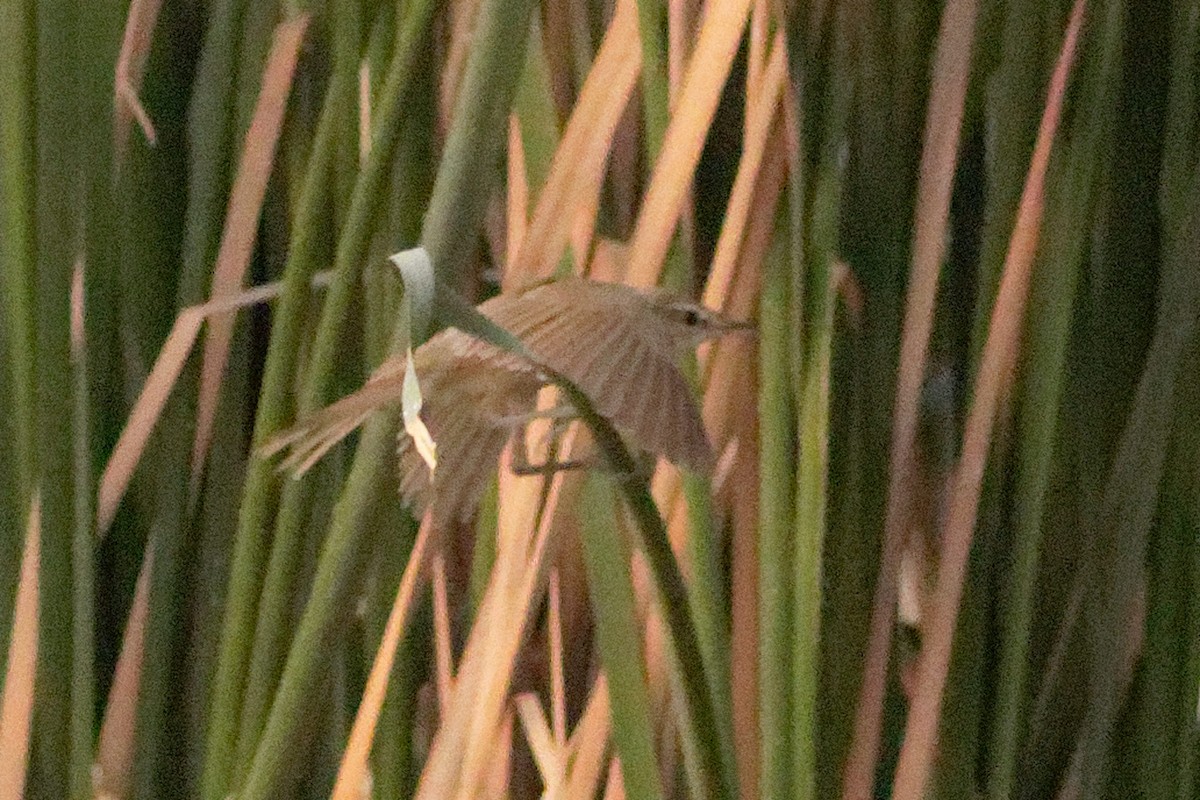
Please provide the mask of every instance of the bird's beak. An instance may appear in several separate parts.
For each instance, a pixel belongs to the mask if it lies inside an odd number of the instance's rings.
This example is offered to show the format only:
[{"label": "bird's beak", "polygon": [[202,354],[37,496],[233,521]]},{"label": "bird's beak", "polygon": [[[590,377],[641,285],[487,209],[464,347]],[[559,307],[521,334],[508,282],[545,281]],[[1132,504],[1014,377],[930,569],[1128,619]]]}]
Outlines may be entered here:
[{"label": "bird's beak", "polygon": [[718,322],[716,327],[721,334],[736,333],[746,333],[753,334],[757,332],[757,323],[752,321],[731,320],[722,317]]}]

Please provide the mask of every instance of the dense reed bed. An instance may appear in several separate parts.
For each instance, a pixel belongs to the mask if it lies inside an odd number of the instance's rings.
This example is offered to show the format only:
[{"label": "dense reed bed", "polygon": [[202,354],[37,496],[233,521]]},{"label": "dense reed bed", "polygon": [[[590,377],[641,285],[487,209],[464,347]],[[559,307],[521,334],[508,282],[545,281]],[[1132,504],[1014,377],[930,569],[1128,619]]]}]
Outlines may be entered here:
[{"label": "dense reed bed", "polygon": [[[1200,14],[1194,2],[695,0],[0,1],[0,653],[0,798],[535,798],[1177,800],[1200,797],[1197,708],[1200,676]],[[259,450],[274,435],[354,389],[385,359],[452,325],[508,351],[522,345],[472,309],[485,298],[567,274],[669,289],[758,329],[705,344],[683,362],[717,458],[711,475],[645,459],[573,383],[556,387],[582,417],[555,439],[534,423],[528,445],[595,468],[517,476],[507,449],[471,523],[438,527],[412,517],[397,493],[396,437],[407,425],[397,402],[295,480]]]}]

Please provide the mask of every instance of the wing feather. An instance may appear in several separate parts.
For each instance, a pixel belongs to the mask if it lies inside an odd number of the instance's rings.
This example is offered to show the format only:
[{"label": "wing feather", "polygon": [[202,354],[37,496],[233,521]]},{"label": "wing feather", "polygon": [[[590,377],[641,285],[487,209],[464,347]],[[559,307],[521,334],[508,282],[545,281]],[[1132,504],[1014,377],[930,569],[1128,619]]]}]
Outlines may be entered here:
[{"label": "wing feather", "polygon": [[657,326],[639,324],[642,320],[625,306],[647,301],[632,287],[573,279],[539,286],[506,302],[490,301],[489,316],[520,338],[543,365],[577,384],[595,404],[597,411],[635,439],[640,446],[695,469],[710,470],[713,456],[690,386],[678,368],[672,347],[656,334]]},{"label": "wing feather", "polygon": [[672,364],[647,356],[641,360],[642,370],[637,380],[629,382],[629,393],[620,406],[613,409],[611,418],[617,426],[632,435],[641,446],[674,462],[704,473],[711,471],[713,455],[699,410],[692,396],[690,387],[680,371]]}]

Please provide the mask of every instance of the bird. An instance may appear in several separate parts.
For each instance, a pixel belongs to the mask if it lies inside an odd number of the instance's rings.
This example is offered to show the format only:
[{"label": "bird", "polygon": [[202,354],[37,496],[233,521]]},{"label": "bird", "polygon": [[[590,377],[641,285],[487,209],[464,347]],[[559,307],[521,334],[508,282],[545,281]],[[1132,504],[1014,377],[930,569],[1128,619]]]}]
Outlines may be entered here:
[{"label": "bird", "polygon": [[[455,328],[444,328],[411,353],[423,398],[421,417],[437,445],[437,467],[432,472],[403,428],[398,436],[399,489],[403,500],[418,517],[431,508],[436,524],[468,521],[508,440],[519,435],[523,443],[525,423],[536,416],[538,390],[563,378],[578,386],[602,416],[639,448],[700,473],[710,473],[714,459],[695,398],[677,361],[701,342],[752,327],[668,291],[574,277],[537,284],[525,290],[501,294],[478,305],[479,312],[520,339],[531,358],[509,352]],[[380,408],[399,403],[408,359],[404,352],[386,359],[358,391],[307,417],[269,440],[260,451],[265,458],[289,449],[281,467],[297,477]]]}]

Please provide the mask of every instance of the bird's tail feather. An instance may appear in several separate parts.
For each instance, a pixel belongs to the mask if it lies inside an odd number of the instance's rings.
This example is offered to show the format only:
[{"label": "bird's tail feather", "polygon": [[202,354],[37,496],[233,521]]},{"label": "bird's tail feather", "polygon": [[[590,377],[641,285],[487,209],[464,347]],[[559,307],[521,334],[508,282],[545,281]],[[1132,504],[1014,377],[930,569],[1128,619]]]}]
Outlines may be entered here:
[{"label": "bird's tail feather", "polygon": [[289,451],[279,467],[299,478],[334,446],[364,423],[371,413],[399,399],[399,387],[386,380],[376,380],[368,383],[360,390],[301,420],[294,426],[271,437],[259,450],[260,457],[271,457],[285,450]]}]

